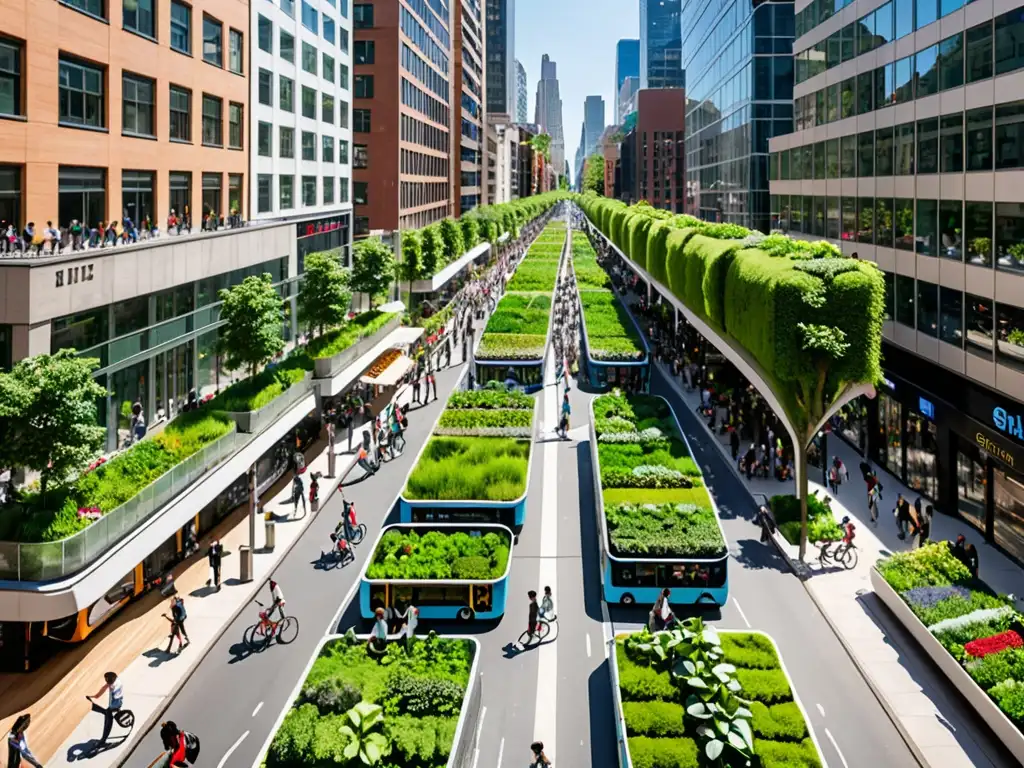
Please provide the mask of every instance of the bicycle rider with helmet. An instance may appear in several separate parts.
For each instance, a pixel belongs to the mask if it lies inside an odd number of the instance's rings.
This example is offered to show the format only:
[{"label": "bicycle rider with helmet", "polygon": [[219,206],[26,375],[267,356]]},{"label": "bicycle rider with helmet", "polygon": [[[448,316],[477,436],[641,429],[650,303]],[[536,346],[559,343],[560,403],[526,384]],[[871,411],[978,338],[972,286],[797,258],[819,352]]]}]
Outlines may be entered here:
[{"label": "bicycle rider with helmet", "polygon": [[844,516],[841,523],[844,534],[842,541],[843,545],[848,549],[853,546],[853,541],[855,537],[855,526],[849,516]]}]

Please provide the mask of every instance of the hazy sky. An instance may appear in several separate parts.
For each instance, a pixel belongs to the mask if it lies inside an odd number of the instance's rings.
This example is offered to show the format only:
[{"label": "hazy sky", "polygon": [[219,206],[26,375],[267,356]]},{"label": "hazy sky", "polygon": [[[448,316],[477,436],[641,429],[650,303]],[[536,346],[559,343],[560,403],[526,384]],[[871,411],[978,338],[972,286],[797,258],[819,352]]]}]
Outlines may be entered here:
[{"label": "hazy sky", "polygon": [[546,52],[556,63],[563,109],[563,126],[567,159],[573,174],[575,155],[581,132],[584,99],[589,95],[601,95],[605,101],[605,124],[612,124],[614,117],[615,92],[615,45],[620,38],[639,38],[639,0],[516,0],[516,26],[515,35],[516,57],[523,65],[527,73],[528,121],[534,120],[534,109],[542,55]]}]

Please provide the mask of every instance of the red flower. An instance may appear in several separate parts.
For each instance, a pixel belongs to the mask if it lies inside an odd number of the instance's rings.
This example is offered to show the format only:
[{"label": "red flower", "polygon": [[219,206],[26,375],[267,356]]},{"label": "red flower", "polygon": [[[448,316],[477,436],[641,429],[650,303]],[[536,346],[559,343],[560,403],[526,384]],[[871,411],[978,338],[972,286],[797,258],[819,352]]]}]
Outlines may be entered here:
[{"label": "red flower", "polygon": [[999,652],[1009,648],[1019,648],[1024,646],[1024,641],[1016,631],[1010,630],[998,634],[969,642],[964,647],[965,652],[973,658],[982,658],[987,655]]}]

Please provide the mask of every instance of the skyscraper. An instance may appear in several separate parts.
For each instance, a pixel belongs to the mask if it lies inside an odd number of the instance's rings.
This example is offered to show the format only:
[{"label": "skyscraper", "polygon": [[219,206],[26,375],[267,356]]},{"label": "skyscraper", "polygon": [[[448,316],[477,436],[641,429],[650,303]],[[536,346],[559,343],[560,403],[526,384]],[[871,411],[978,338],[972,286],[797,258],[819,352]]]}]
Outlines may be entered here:
[{"label": "skyscraper", "polygon": [[585,154],[588,155],[594,151],[605,126],[605,101],[600,95],[591,95],[586,97],[584,107]]},{"label": "skyscraper", "polygon": [[515,54],[515,0],[486,0],[486,70],[487,112],[515,115],[517,77]]},{"label": "skyscraper", "polygon": [[681,0],[640,0],[640,89],[655,88],[686,87],[681,53]]},{"label": "skyscraper", "polygon": [[630,76],[625,79],[617,95],[617,101],[616,122],[621,125],[629,113],[636,110],[636,95],[639,89],[639,77]]},{"label": "skyscraper", "polygon": [[526,72],[521,62],[515,60],[516,74],[516,89],[515,109],[513,114],[515,122],[520,123],[524,123],[528,122],[528,92]]},{"label": "skyscraper", "polygon": [[614,93],[616,95],[615,114],[617,117],[622,109],[618,96],[626,79],[630,77],[640,78],[640,39],[621,39],[616,46],[616,61],[615,88]]},{"label": "skyscraper", "polygon": [[577,149],[575,156],[574,170],[577,187],[579,187],[582,174],[582,170],[585,159],[587,155],[587,137],[586,122],[581,123],[581,134]]},{"label": "skyscraper", "polygon": [[562,105],[559,92],[559,84],[557,78],[556,65],[546,53],[542,57],[542,69],[541,78],[538,83],[535,113],[535,121],[551,138],[551,166],[556,169],[562,169],[565,163],[565,148],[562,121]]},{"label": "skyscraper", "polygon": [[484,80],[485,40],[482,31],[484,20],[480,4],[462,1],[451,3],[454,71],[454,105],[462,105],[451,110],[450,120],[452,137],[458,137],[458,141],[452,141],[452,168],[459,171],[452,174],[454,215],[458,216],[480,205],[486,182],[484,178],[486,167],[485,151],[486,147],[484,104],[487,96],[481,91],[486,85]]}]

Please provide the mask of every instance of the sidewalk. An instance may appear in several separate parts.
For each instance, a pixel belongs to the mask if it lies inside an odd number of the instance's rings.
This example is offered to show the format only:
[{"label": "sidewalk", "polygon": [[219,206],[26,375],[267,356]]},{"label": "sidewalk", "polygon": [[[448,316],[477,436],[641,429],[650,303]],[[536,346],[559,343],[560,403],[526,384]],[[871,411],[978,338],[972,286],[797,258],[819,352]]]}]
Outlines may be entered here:
[{"label": "sidewalk", "polygon": [[[830,504],[838,520],[848,514],[856,525],[859,562],[853,570],[822,570],[816,559],[817,550],[809,545],[807,556],[810,574],[803,584],[921,763],[932,768],[1015,765],[992,747],[994,740],[967,705],[877,598],[870,587],[869,572],[880,557],[910,548],[908,541],[900,541],[891,511],[899,492],[912,501],[919,496],[881,468],[876,467],[884,489],[877,527],[871,524],[865,488],[858,467],[863,458],[841,436],[829,434],[827,460],[838,455],[850,472],[850,480],[842,485]],[[998,593],[1024,593],[1024,572],[1016,564],[984,542],[981,534],[959,519],[936,511],[932,525],[932,540],[951,540],[961,533],[978,547],[981,565],[980,574]],[[753,494],[795,493],[794,483],[760,478],[749,481],[737,471],[736,478]],[[690,392],[664,363],[655,363],[665,380],[692,410],[699,404],[699,392]],[[815,478],[821,479],[821,469],[810,467],[810,492],[832,496]],[[735,468],[726,436],[712,435],[730,466]],[[712,434],[702,419],[706,436]]]}]

